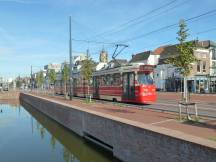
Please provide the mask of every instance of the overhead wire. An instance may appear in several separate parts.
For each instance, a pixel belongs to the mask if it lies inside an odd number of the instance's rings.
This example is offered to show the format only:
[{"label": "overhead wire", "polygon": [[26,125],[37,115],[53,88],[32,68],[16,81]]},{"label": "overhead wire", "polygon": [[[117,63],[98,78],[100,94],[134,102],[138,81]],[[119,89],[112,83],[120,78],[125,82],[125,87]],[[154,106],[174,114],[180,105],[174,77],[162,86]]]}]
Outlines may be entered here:
[{"label": "overhead wire", "polygon": [[120,28],[123,27],[124,27],[129,24],[136,21],[141,19],[149,15],[151,15],[151,14],[156,12],[173,4],[179,0],[173,0],[156,8],[151,10],[143,15],[137,17],[127,21],[128,22],[125,22],[115,27],[104,32],[98,34],[94,36],[93,37],[93,38],[105,35],[105,34],[109,34],[111,32],[115,31],[115,30]]},{"label": "overhead wire", "polygon": [[216,26],[215,28],[213,28],[199,32],[195,33],[198,35],[206,33],[211,32],[216,30]]},{"label": "overhead wire", "polygon": [[[166,44],[172,42],[176,40],[177,42],[177,39],[173,39],[175,38],[171,39],[167,41],[165,41],[161,43],[152,44],[147,46],[144,46],[144,48],[146,48],[149,47],[147,48],[158,46],[158,47],[168,45],[173,45],[171,44]],[[211,28],[209,29],[195,33],[196,34],[192,34],[189,36],[195,36],[207,33],[207,32],[211,32],[216,30],[216,28]]]},{"label": "overhead wire", "polygon": [[[162,27],[158,29],[156,29],[150,32],[143,34],[133,37],[120,41],[118,42],[124,43],[136,40],[149,35],[162,31],[166,29],[169,29],[173,27],[177,27],[179,24],[180,23],[176,23],[168,25]],[[216,9],[209,11],[199,15],[186,19],[185,18],[185,22],[196,21],[201,18],[210,14],[215,13],[216,13]]]},{"label": "overhead wire", "polygon": [[[104,35],[109,34],[108,36],[110,36],[117,33],[124,31],[130,28],[131,27],[138,25],[144,22],[144,20],[145,20],[147,19],[142,19],[140,20],[136,22],[136,21],[130,24],[123,26],[123,27],[116,30],[112,32],[107,33],[102,36],[106,36]],[[162,11],[155,15],[153,15],[146,20],[148,20],[152,19],[156,17],[161,16],[161,15],[171,11],[172,10],[185,4],[187,2],[192,0],[186,0],[182,2],[178,4],[177,3],[174,7],[173,5],[172,7]]]},{"label": "overhead wire", "polygon": [[72,39],[73,41],[80,42],[88,43],[89,45],[89,43],[96,44],[107,44],[114,45],[118,43],[116,42],[111,42],[97,41],[90,40],[80,39]]},{"label": "overhead wire", "polygon": [[[125,40],[121,41],[117,41],[120,42],[125,42],[123,43],[129,42],[134,40],[139,39],[145,36],[152,35],[150,34],[156,33],[162,31],[166,29],[170,29],[171,28],[176,27],[180,24],[178,23],[173,23],[175,24],[168,25],[152,31],[135,37],[129,38]],[[204,17],[214,13],[216,12],[216,9],[209,11],[199,15],[186,19],[185,21],[191,23],[199,20]],[[78,41],[86,43],[103,44],[111,45],[112,46],[116,44],[118,42],[105,42],[101,41],[85,40],[77,39],[73,39],[73,41]],[[201,34],[206,32],[210,32],[212,30],[216,30],[216,28],[212,28],[214,29],[211,29],[197,33],[197,34]],[[182,5],[184,3],[180,3],[182,4],[179,4],[175,6],[174,7],[178,6],[178,5]],[[166,43],[171,42],[171,40],[169,41],[163,42]]]}]

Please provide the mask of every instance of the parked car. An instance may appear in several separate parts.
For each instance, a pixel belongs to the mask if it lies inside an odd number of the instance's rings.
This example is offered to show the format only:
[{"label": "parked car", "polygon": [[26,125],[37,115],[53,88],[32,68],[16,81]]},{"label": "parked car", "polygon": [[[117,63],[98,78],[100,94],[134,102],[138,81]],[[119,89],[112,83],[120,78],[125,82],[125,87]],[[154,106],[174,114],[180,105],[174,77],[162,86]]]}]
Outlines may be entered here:
[{"label": "parked car", "polygon": [[8,91],[9,89],[8,85],[3,85],[3,91]]},{"label": "parked car", "polygon": [[8,87],[4,87],[3,90],[4,91],[8,91],[9,90]]}]

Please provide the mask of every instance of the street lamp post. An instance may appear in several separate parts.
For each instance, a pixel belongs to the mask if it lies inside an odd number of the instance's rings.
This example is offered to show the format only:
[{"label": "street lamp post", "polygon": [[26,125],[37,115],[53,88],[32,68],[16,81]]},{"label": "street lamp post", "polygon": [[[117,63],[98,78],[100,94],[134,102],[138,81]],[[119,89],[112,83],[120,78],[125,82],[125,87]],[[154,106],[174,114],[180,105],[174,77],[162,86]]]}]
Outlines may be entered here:
[{"label": "street lamp post", "polygon": [[70,100],[72,100],[73,92],[73,80],[72,76],[73,70],[72,71],[73,65],[72,66],[73,62],[72,58],[73,60],[72,55],[72,44],[71,29],[71,15],[69,18],[69,52],[70,66]]}]

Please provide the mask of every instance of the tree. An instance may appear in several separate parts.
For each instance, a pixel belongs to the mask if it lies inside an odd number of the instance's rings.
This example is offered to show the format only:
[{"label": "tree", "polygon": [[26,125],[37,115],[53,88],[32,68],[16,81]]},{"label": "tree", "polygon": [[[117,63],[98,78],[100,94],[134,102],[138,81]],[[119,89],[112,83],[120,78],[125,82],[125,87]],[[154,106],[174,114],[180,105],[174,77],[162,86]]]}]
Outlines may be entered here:
[{"label": "tree", "polygon": [[81,72],[81,73],[83,77],[83,79],[87,81],[88,91],[88,96],[91,97],[89,94],[89,90],[90,82],[92,78],[92,75],[94,71],[94,66],[95,68],[94,63],[93,61],[88,54],[88,50],[87,52],[87,57],[86,59],[82,61]]},{"label": "tree", "polygon": [[21,87],[22,83],[20,80],[16,80],[16,87],[19,88]]},{"label": "tree", "polygon": [[179,31],[177,32],[178,36],[177,39],[179,42],[179,43],[176,47],[179,54],[177,57],[172,57],[167,59],[166,62],[173,65],[178,68],[179,68],[182,76],[183,76],[184,80],[184,92],[183,101],[187,103],[188,103],[188,96],[187,92],[188,92],[187,82],[187,78],[190,74],[192,67],[192,63],[197,62],[197,60],[195,56],[194,55],[195,45],[193,41],[187,42],[186,41],[187,37],[189,36],[187,26],[184,20],[180,20],[179,25]]},{"label": "tree", "polygon": [[62,78],[64,82],[64,89],[65,97],[67,97],[67,89],[66,88],[68,80],[69,82],[70,74],[70,70],[67,64],[65,63],[63,68],[62,71]]},{"label": "tree", "polygon": [[51,84],[55,84],[56,78],[56,73],[54,69],[50,69],[52,70],[49,70],[48,74],[49,78],[49,83]]},{"label": "tree", "polygon": [[44,82],[44,78],[43,71],[41,71],[37,74],[36,78],[37,86],[40,88],[42,88]]}]

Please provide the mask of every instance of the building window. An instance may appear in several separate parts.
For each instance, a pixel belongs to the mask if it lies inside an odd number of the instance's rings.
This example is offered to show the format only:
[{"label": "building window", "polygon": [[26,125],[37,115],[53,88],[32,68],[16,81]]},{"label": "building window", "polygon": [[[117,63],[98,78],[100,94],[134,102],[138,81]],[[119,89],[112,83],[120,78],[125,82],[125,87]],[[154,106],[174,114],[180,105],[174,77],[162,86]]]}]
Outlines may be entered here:
[{"label": "building window", "polygon": [[202,69],[205,74],[206,71],[206,61],[203,61],[203,69]]},{"label": "building window", "polygon": [[216,60],[216,49],[214,49],[216,48],[212,49],[212,60]]},{"label": "building window", "polygon": [[197,72],[201,72],[200,65],[201,61],[198,61],[197,64]]},{"label": "building window", "polygon": [[216,62],[212,62],[212,69],[214,76],[216,73]]}]

